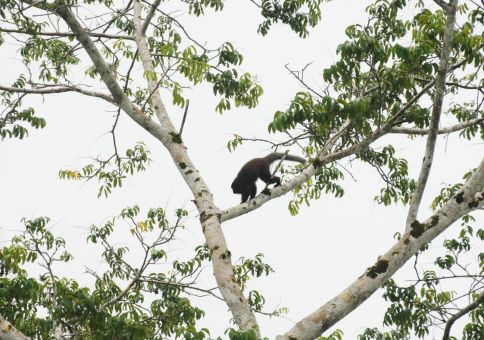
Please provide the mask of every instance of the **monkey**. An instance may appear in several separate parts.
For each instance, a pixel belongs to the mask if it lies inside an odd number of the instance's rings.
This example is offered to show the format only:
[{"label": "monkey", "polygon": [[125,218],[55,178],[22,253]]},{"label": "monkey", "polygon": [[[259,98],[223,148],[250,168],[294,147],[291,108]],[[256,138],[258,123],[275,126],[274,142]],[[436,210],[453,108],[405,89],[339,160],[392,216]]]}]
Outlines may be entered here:
[{"label": "monkey", "polygon": [[[261,158],[255,158],[247,162],[239,171],[231,186],[234,194],[241,194],[241,203],[245,203],[249,198],[252,199],[256,196],[257,191],[256,182],[258,178],[259,178],[267,184],[277,184],[273,187],[281,186],[281,182],[279,177],[271,175],[270,166],[273,162],[283,157],[284,153],[273,152],[266,156]],[[307,162],[304,158],[287,154],[285,160],[293,161],[303,163]]]}]

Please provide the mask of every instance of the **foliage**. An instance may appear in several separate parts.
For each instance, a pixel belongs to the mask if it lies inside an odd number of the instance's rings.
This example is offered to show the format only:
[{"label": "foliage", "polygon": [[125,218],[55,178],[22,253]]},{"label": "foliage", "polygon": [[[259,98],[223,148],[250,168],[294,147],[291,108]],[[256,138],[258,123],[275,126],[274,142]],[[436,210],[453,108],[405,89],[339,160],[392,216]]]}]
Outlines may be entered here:
[{"label": "foliage", "polygon": [[[484,230],[479,228],[476,232],[471,224],[475,219],[469,215],[462,217],[461,229],[457,237],[443,241],[445,253],[434,260],[435,268],[425,270],[421,276],[417,273],[417,279],[415,283],[406,287],[400,287],[394,280],[390,279],[385,283],[383,296],[390,304],[384,316],[383,325],[394,328],[387,332],[382,332],[376,328],[368,328],[360,335],[360,339],[396,339],[426,338],[434,325],[445,324],[446,320],[458,310],[457,303],[462,306],[464,300],[471,302],[481,298],[484,291],[481,282],[484,271],[484,252],[472,254],[470,245],[475,243],[475,249],[484,249],[477,244],[484,242]],[[463,328],[461,339],[477,339],[483,330],[482,321],[484,317],[484,310],[481,306],[471,311],[470,317]],[[461,284],[467,283],[469,287],[466,293],[458,296],[456,291],[444,289],[446,282],[453,279],[460,280]],[[471,260],[470,264],[462,262]]]},{"label": "foliage", "polygon": [[343,179],[343,174],[339,169],[333,166],[329,167],[324,166],[319,168],[314,179],[310,179],[298,188],[294,189],[294,199],[289,202],[289,212],[294,216],[299,212],[300,206],[304,203],[309,206],[310,204],[310,200],[320,198],[323,193],[330,193],[337,197],[342,197],[344,194],[344,190],[338,183],[338,181]]},{"label": "foliage", "polygon": [[[238,262],[234,266],[234,274],[236,282],[241,286],[243,292],[247,286],[248,280],[252,277],[260,277],[264,275],[266,276],[275,271],[273,269],[270,265],[263,262],[264,255],[260,253],[253,259],[241,257]],[[257,312],[262,312],[265,302],[265,298],[256,290],[252,290],[248,292],[248,302],[252,309]],[[270,315],[280,315],[285,313],[288,311],[283,307],[277,309],[270,313]]]},{"label": "foliage", "polygon": [[337,329],[327,336],[324,336],[318,337],[318,340],[342,340],[343,338],[343,333],[341,330]]},{"label": "foliage", "polygon": [[98,197],[104,196],[108,197],[114,187],[122,187],[123,179],[126,178],[126,174],[132,175],[136,172],[141,172],[145,170],[150,161],[149,155],[150,151],[146,149],[144,144],[140,142],[132,149],[127,149],[125,153],[126,157],[121,157],[116,153],[106,160],[96,160],[94,164],[89,164],[83,167],[80,171],[72,170],[59,170],[59,177],[62,179],[77,180],[89,180],[95,178],[102,183],[99,188]]},{"label": "foliage", "polygon": [[226,332],[230,340],[256,340],[257,336],[254,330],[243,331],[239,331],[235,329],[231,328],[229,328]]},{"label": "foliage", "polygon": [[[145,338],[174,336],[190,339],[202,339],[207,337],[209,330],[196,328],[194,323],[205,314],[202,310],[191,305],[189,297],[191,291],[205,291],[197,287],[194,280],[210,258],[210,253],[205,245],[197,247],[193,258],[185,261],[173,260],[171,270],[164,272],[147,270],[155,264],[168,261],[168,253],[162,248],[174,238],[177,230],[184,227],[181,223],[188,213],[180,208],[176,212],[176,223],[170,223],[164,210],[159,208],[149,210],[145,219],[139,219],[140,207],[134,206],[123,209],[119,216],[99,226],[92,226],[86,241],[101,245],[103,250],[101,255],[108,268],[101,273],[86,269],[94,278],[94,289],[82,287],[73,279],[58,276],[55,272],[56,262],[72,262],[74,258],[65,250],[66,242],[49,231],[49,218],[43,217],[24,221],[25,231],[13,239],[11,245],[0,248],[0,301],[0,306],[4,317],[13,322],[20,331],[35,338],[48,338],[59,322],[72,334],[82,334],[92,339],[103,339],[118,336],[132,338]],[[112,235],[119,227],[117,221],[128,222],[130,234],[137,240],[145,258],[139,268],[130,264],[129,253],[135,251],[134,247],[116,246],[109,241]],[[236,269],[238,281],[246,283],[252,275],[256,277],[269,274],[273,269],[262,261],[262,255],[258,254],[255,259],[240,259]],[[250,291],[249,298],[254,309],[260,312],[265,298],[256,291]],[[31,264],[47,270],[36,278],[29,276]],[[273,313],[280,315],[285,310],[279,309]],[[45,309],[46,313],[37,314],[40,309]],[[149,308],[142,307],[145,302],[149,303]],[[234,333],[234,339],[240,338]]]},{"label": "foliage", "polygon": [[[135,338],[153,338],[155,334],[166,336],[175,336],[193,339],[203,339],[209,333],[206,329],[195,329],[195,322],[203,316],[203,311],[192,306],[185,294],[192,284],[184,285],[185,280],[200,271],[201,263],[209,258],[200,247],[192,261],[198,262],[198,266],[184,266],[190,270],[177,270],[182,262],[173,263],[174,270],[165,274],[161,272],[151,273],[141,276],[148,266],[168,258],[162,246],[172,239],[182,217],[187,215],[185,211],[177,211],[177,221],[174,226],[168,222],[162,209],[151,209],[148,213],[146,223],[153,228],[139,228],[140,222],[134,222],[139,212],[138,207],[124,209],[118,219],[130,221],[133,225],[131,229],[145,252],[145,261],[140,268],[132,267],[126,258],[129,248],[112,246],[109,239],[115,228],[115,219],[99,227],[93,226],[87,240],[93,243],[101,244],[104,249],[102,256],[109,268],[103,273],[93,273],[95,280],[94,289],[82,288],[75,280],[57,276],[54,271],[56,262],[72,262],[72,257],[65,249],[65,243],[62,238],[56,237],[49,231],[48,218],[42,217],[31,220],[24,220],[25,231],[13,239],[11,245],[0,249],[0,270],[2,274],[0,281],[1,310],[5,317],[15,323],[17,328],[26,334],[38,338],[48,338],[59,322],[72,333],[81,334],[92,339],[102,339],[118,337]],[[25,266],[29,263],[36,265],[46,269],[38,278],[30,277]],[[128,282],[138,275],[140,277],[124,295],[119,282]],[[153,243],[148,246],[144,235],[153,230],[158,234]],[[155,294],[147,309],[140,304],[146,299],[147,294]],[[46,313],[37,314],[40,309],[44,309]]]},{"label": "foliage", "polygon": [[[31,107],[22,109],[22,100],[25,95],[21,95],[14,97],[12,93],[5,91],[0,92],[1,104],[5,107],[0,114],[0,136],[2,140],[6,138],[15,138],[22,139],[28,135],[28,129],[23,125],[29,125],[36,129],[41,129],[45,127],[46,123],[45,119],[36,116],[33,108]],[[21,75],[13,85],[14,88],[22,88],[26,81],[25,76]]]},{"label": "foliage", "polygon": [[398,159],[394,156],[395,150],[393,146],[389,145],[382,148],[381,151],[375,151],[370,148],[365,149],[358,153],[357,157],[374,167],[377,171],[385,183],[387,184],[385,188],[382,188],[379,196],[375,197],[376,202],[386,205],[390,205],[392,202],[397,203],[400,199],[405,205],[409,202],[411,194],[415,188],[415,184],[414,180],[408,179],[408,162],[404,159]]},{"label": "foliage", "polygon": [[[394,127],[403,126],[425,129],[429,127],[431,112],[419,95],[423,88],[436,77],[441,43],[445,21],[443,10],[432,11],[422,2],[416,2],[416,15],[410,19],[402,13],[409,4],[407,0],[377,0],[367,8],[369,20],[365,25],[358,24],[350,26],[346,29],[347,40],[338,46],[339,60],[323,71],[323,78],[327,85],[323,93],[312,90],[298,92],[285,111],[277,111],[268,127],[270,133],[294,130],[302,137],[293,139],[292,144],[300,145],[304,141],[303,151],[310,157],[319,156],[313,151],[336,152],[354,147],[382,130],[389,131]],[[481,26],[473,24],[482,19],[482,9],[471,9],[463,3],[459,9],[461,14],[467,17],[467,22],[456,29],[450,58],[451,68],[449,90],[456,95],[466,91],[465,84],[473,81],[482,86],[482,81],[477,74],[484,62],[482,53],[478,52],[484,45]],[[375,168],[385,184],[376,197],[377,202],[387,205],[398,202],[408,203],[415,186],[414,180],[408,178],[408,160],[398,157],[391,144],[377,150],[367,147],[355,153],[356,159]],[[481,107],[482,99],[468,102],[454,102],[446,113],[460,123],[484,117],[484,112]],[[297,213],[301,201],[320,197],[312,192],[319,186],[334,186],[333,179],[324,176],[295,191],[297,198],[290,205],[291,214]],[[479,137],[484,139],[484,126],[480,123],[461,130],[461,137],[468,139]],[[330,163],[329,168],[339,172],[345,170],[341,164]],[[325,192],[343,194],[343,189],[333,187]],[[332,140],[335,133],[341,133],[341,138],[336,141]],[[458,67],[462,72],[454,72]]]},{"label": "foliage", "polygon": [[261,11],[261,15],[266,18],[258,27],[258,32],[263,35],[266,35],[273,24],[279,22],[286,24],[301,37],[305,37],[309,34],[308,27],[314,27],[321,19],[321,12],[320,8],[321,0],[285,0],[281,1],[277,0],[262,0],[260,5]]}]

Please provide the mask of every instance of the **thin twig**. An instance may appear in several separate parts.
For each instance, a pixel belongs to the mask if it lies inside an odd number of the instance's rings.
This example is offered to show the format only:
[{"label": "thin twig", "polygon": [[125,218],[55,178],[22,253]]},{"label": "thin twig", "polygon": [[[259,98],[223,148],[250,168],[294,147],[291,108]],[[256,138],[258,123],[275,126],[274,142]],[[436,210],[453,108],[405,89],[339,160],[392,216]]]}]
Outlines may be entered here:
[{"label": "thin twig", "polygon": [[295,77],[306,89],[310,91],[314,94],[320,98],[323,98],[323,96],[312,88],[304,81],[304,76],[303,78],[304,72],[312,63],[312,62],[307,64],[306,65],[300,72],[302,74],[298,74],[300,73],[289,68],[289,64],[285,64],[285,68],[289,71],[291,75]]},{"label": "thin twig", "polygon": [[284,161],[288,154],[289,150],[286,150],[284,153],[284,154],[281,158],[279,162],[274,169],[272,174],[271,177],[274,177],[275,173],[276,174],[282,163]]},{"label": "thin twig", "polygon": [[[478,90],[482,92],[484,91],[483,86],[464,84],[462,84],[458,82],[445,82],[445,85],[450,86],[456,87],[464,89],[473,90]],[[414,77],[414,79],[423,82],[429,82],[430,80],[423,78],[418,77]]]},{"label": "thin twig", "polygon": [[186,119],[189,106],[189,100],[187,99],[186,103],[183,117],[180,129],[178,134],[181,138],[184,127]]},{"label": "thin twig", "polygon": [[[193,38],[188,33],[182,24],[177,20],[173,17],[158,8],[156,10],[166,17],[170,19],[169,20],[173,21],[183,32],[187,38],[198,46],[206,52],[210,51],[214,51],[215,50],[208,49]],[[144,3],[150,4],[145,0],[141,1]]]},{"label": "thin twig", "polygon": [[443,340],[448,340],[450,335],[450,331],[452,326],[455,321],[478,307],[483,303],[484,303],[484,293],[481,293],[481,295],[475,301],[464,308],[459,312],[455,314],[451,317],[448,320],[445,327],[444,332],[442,339]]},{"label": "thin twig", "polygon": [[141,29],[141,33],[144,35],[157,9],[161,2],[161,0],[155,0],[152,5],[148,14],[145,20]]}]

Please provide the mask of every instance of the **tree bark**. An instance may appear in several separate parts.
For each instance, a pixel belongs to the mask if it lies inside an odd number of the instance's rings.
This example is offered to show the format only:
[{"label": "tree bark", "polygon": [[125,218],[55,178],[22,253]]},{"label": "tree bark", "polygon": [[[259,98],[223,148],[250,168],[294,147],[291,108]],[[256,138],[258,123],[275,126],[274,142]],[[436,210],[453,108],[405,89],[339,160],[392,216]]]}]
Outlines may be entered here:
[{"label": "tree bark", "polygon": [[0,314],[0,339],[3,340],[30,340],[30,338],[26,336],[19,331],[9,322]]},{"label": "tree bark", "polygon": [[367,269],[365,273],[339,294],[300,321],[285,334],[277,337],[278,340],[296,340],[315,339],[352,311],[368,298],[389,278],[399,269],[426,244],[434,239],[462,216],[474,210],[484,206],[484,158],[477,170],[465,184],[459,192],[430,217],[421,223],[416,221],[412,225],[410,231],[404,234],[398,242],[383,255],[378,258],[375,264]]},{"label": "tree bark", "polygon": [[[231,254],[226,243],[220,224],[220,211],[215,205],[210,191],[189,157],[186,148],[171,121],[162,102],[156,86],[152,81],[148,81],[148,88],[152,96],[150,100],[158,118],[159,124],[154,121],[131,102],[117,82],[115,77],[92,40],[87,30],[81,25],[69,6],[58,0],[49,6],[30,0],[22,0],[41,9],[50,11],[60,16],[67,24],[86,51],[112,96],[116,104],[137,123],[156,138],[161,141],[170,153],[177,168],[193,194],[196,207],[200,215],[200,220],[205,238],[211,253],[214,274],[220,291],[232,314],[236,323],[242,331],[253,329],[259,336],[259,329],[254,315],[238,284],[235,280],[231,260]],[[136,33],[134,38],[138,46],[139,52],[145,71],[155,72],[142,29],[140,1],[134,1]]]},{"label": "tree bark", "polygon": [[409,231],[412,223],[416,220],[421,201],[431,169],[438,131],[445,89],[445,84],[450,55],[452,48],[452,39],[454,30],[458,0],[451,0],[446,9],[447,15],[446,23],[443,40],[441,56],[435,84],[435,92],[433,100],[432,112],[425,152],[418,180],[414,191],[411,196],[409,210],[407,218],[405,232]]}]

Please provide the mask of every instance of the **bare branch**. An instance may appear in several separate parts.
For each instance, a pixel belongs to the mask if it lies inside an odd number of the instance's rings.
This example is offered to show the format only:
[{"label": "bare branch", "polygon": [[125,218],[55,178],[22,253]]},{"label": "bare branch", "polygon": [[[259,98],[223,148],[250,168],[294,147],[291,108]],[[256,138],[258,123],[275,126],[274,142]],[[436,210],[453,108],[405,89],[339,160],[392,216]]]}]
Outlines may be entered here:
[{"label": "bare branch", "polygon": [[352,120],[348,118],[342,125],[338,131],[328,140],[322,150],[322,153],[328,153],[333,147],[337,141],[350,126],[351,126]]},{"label": "bare branch", "polygon": [[435,93],[433,102],[432,113],[426,147],[425,155],[422,164],[421,169],[415,190],[412,194],[409,211],[406,221],[406,232],[410,231],[410,225],[416,220],[421,201],[431,169],[439,124],[445,89],[445,82],[447,73],[450,54],[452,46],[452,37],[454,30],[458,0],[451,0],[447,14],[446,26],[443,39],[443,43],[439,68],[436,78],[435,85]]},{"label": "bare branch", "polygon": [[449,7],[450,7],[448,3],[447,3],[443,0],[433,0],[436,4],[440,6],[443,10],[447,12],[448,10],[449,12]]},{"label": "bare branch", "polygon": [[[36,33],[28,32],[23,30],[13,29],[4,28],[0,27],[0,32],[11,33],[15,33],[29,35],[49,36],[54,37],[75,37],[75,34],[70,32],[34,32]],[[89,31],[86,33],[92,37],[100,38],[115,39],[120,39],[133,40],[134,38],[128,35],[118,35],[114,34],[100,33]]]},{"label": "bare branch", "polygon": [[141,34],[145,34],[148,27],[157,9],[161,2],[161,0],[155,0],[152,5],[148,14],[145,20],[141,29]]},{"label": "bare branch", "polygon": [[188,111],[189,105],[189,100],[187,99],[185,106],[184,114],[183,117],[181,125],[179,131],[179,135],[181,138],[184,127]]},{"label": "bare branch", "polygon": [[136,0],[134,2],[134,18],[133,20],[135,31],[134,35],[141,61],[145,72],[149,72],[153,76],[147,77],[148,89],[150,93],[150,100],[154,103],[153,107],[158,119],[162,126],[169,127],[170,131],[176,131],[169,118],[165,107],[161,99],[158,81],[155,79],[156,71],[152,61],[151,54],[145,37],[142,31],[141,5],[140,1]]},{"label": "bare branch", "polygon": [[320,98],[324,97],[307,84],[304,80],[304,72],[311,64],[312,63],[308,63],[301,71],[296,71],[289,68],[289,64],[285,64],[285,68],[289,71],[291,75],[297,79],[305,88]]},{"label": "bare branch", "polygon": [[[434,85],[433,81],[421,89],[422,90],[411,99],[383,126],[370,133],[364,140],[345,149],[329,154],[327,150],[328,145],[320,151],[315,162],[320,167],[353,154],[367,147],[372,143],[383,136],[388,133],[393,126],[394,122],[398,119],[420,98]],[[222,212],[221,221],[223,222],[247,213],[256,209],[268,201],[284,194],[290,191],[297,186],[301,185],[313,176],[317,171],[317,167],[310,165],[299,175],[271,190],[271,195],[259,195],[250,201],[250,204],[246,202],[225,210]],[[336,141],[334,137],[339,136],[344,132],[346,128],[350,126],[350,122],[348,119],[330,140],[329,145],[333,145]]]},{"label": "bare branch", "polygon": [[[464,89],[473,90],[478,90],[482,92],[483,92],[483,86],[473,85],[468,85],[471,83],[469,82],[466,84],[462,84],[458,82],[445,82],[445,85],[450,86],[456,87]],[[418,77],[413,78],[415,79],[422,82],[429,82],[430,80]]]},{"label": "bare branch", "polygon": [[224,301],[224,299],[217,295],[212,291],[214,289],[205,289],[196,287],[189,284],[185,284],[177,282],[173,282],[161,280],[151,277],[150,277],[145,276],[141,278],[141,281],[150,283],[154,283],[167,285],[180,287],[180,288],[185,290],[186,289],[198,291],[214,297],[218,299],[219,300]]},{"label": "bare branch", "polygon": [[72,85],[63,85],[43,86],[28,88],[20,88],[0,85],[0,90],[13,93],[38,94],[53,94],[69,92],[77,92],[88,96],[97,97],[105,100],[111,103],[115,104],[114,98],[108,94],[100,92],[88,90],[83,88]]},{"label": "bare branch", "polygon": [[472,303],[465,307],[460,311],[449,318],[446,324],[443,335],[442,340],[448,340],[450,335],[450,331],[452,326],[455,321],[468,313],[474,309],[476,309],[480,305],[484,303],[484,293],[480,293],[482,294]]},{"label": "bare branch", "polygon": [[[484,122],[484,118],[477,118],[468,121],[444,128],[439,129],[435,132],[438,134],[447,134],[459,131],[472,126],[481,124]],[[427,135],[429,133],[429,129],[412,128],[402,127],[395,127],[390,130],[390,133],[399,134]]]}]

